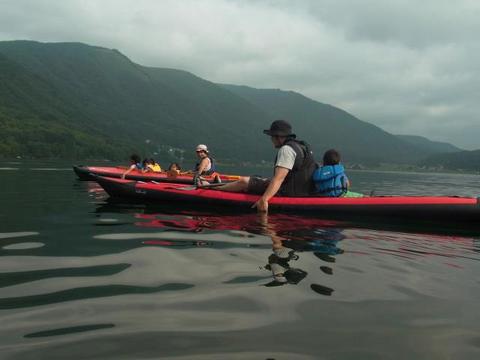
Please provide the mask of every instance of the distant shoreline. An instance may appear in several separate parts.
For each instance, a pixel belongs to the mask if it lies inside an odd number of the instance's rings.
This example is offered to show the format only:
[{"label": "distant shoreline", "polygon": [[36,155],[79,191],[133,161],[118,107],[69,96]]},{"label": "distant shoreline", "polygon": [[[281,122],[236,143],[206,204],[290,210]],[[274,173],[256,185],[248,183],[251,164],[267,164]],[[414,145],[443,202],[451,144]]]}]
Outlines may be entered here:
[{"label": "distant shoreline", "polygon": [[[402,164],[382,164],[378,166],[369,166],[361,164],[350,164],[346,163],[345,168],[349,171],[363,171],[367,172],[372,171],[398,173],[412,173],[427,174],[431,173],[440,174],[467,174],[476,175],[480,174],[480,170],[459,169],[429,168],[419,167],[414,165]],[[32,163],[32,166],[39,163],[43,163],[47,164],[54,163],[61,163],[66,166],[81,165],[127,166],[128,160],[90,159],[77,160],[67,159],[38,159],[24,158],[20,159],[14,158],[0,158],[0,164],[10,164],[19,165]],[[274,163],[264,161],[257,163],[237,161],[231,161],[225,162],[217,161],[217,164],[221,170],[222,167],[229,168],[271,169]],[[189,168],[194,162],[192,159],[183,163],[183,168]],[[170,160],[164,159],[158,159],[163,167],[167,166]]]}]

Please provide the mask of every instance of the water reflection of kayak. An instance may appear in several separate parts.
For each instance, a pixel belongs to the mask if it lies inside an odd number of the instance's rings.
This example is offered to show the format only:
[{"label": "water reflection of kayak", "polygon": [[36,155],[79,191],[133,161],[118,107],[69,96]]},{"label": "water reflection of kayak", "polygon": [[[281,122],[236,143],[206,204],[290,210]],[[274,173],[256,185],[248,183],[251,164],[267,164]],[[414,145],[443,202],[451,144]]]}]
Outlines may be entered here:
[{"label": "water reflection of kayak", "polygon": [[[346,216],[370,216],[397,219],[425,220],[440,223],[472,223],[480,221],[480,208],[477,198],[442,196],[374,196],[359,198],[295,197],[273,197],[269,203],[269,208],[274,211],[308,212],[344,218]],[[251,206],[259,197],[258,195],[224,192],[212,189],[197,189],[179,184],[155,183],[98,177],[97,181],[111,197],[117,197],[132,198],[138,201],[144,201],[158,203],[173,203],[187,207],[193,205],[208,208],[223,206],[231,209],[252,211]]]},{"label": "water reflection of kayak", "polygon": [[230,231],[234,230],[260,234],[266,234],[265,227],[270,227],[277,232],[281,232],[282,236],[288,234],[288,238],[297,238],[294,233],[302,233],[302,239],[310,237],[302,232],[305,230],[314,231],[318,228],[328,228],[348,226],[346,222],[298,216],[291,214],[271,214],[268,219],[268,224],[267,226],[255,212],[233,215],[225,214],[217,215],[213,214],[203,215],[198,214],[191,216],[181,215],[151,214],[145,214],[137,213],[133,216],[140,221],[135,222],[135,226],[150,228],[172,228],[198,232],[205,230],[213,230]]},{"label": "water reflection of kayak", "polygon": [[[133,170],[125,177],[130,180],[153,181],[171,183],[178,183],[193,184],[193,175],[187,175],[189,174],[172,176],[166,172],[157,172],[159,173],[150,172],[144,173],[137,170]],[[80,180],[95,180],[96,176],[101,176],[115,178],[121,178],[122,174],[128,169],[125,167],[106,167],[84,166],[73,166],[74,171]],[[218,174],[223,182],[238,180],[239,176],[237,175],[232,175]],[[201,176],[207,181],[213,181],[215,177],[209,176]]]}]

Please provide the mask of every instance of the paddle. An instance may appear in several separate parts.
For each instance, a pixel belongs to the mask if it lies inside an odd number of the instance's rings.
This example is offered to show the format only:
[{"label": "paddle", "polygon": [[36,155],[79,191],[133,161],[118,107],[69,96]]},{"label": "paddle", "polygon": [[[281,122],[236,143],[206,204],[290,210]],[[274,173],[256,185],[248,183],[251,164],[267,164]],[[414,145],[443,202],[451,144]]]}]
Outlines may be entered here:
[{"label": "paddle", "polygon": [[193,185],[181,187],[169,187],[169,189],[184,190],[189,190],[206,189],[218,187],[226,184],[222,183],[212,183],[214,184],[197,185]]}]

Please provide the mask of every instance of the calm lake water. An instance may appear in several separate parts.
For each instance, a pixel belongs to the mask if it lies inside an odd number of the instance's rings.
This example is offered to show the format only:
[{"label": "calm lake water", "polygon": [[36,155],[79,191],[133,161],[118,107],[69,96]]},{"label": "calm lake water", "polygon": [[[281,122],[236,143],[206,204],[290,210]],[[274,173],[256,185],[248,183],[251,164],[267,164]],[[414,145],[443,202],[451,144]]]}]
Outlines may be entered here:
[{"label": "calm lake water", "polygon": [[[67,163],[0,162],[0,344],[0,359],[379,359],[480,359],[480,231],[457,228],[416,228],[406,224],[363,224],[309,217],[277,214],[261,217],[256,214],[198,213],[167,204],[158,207],[108,201],[108,196],[93,183],[78,181]],[[478,175],[363,172],[350,171],[354,191],[379,194],[479,195]],[[289,270],[286,285],[274,280],[271,272],[280,267]],[[272,256],[272,243],[281,242],[288,250]],[[239,169],[243,173],[252,173],[252,169]]]}]

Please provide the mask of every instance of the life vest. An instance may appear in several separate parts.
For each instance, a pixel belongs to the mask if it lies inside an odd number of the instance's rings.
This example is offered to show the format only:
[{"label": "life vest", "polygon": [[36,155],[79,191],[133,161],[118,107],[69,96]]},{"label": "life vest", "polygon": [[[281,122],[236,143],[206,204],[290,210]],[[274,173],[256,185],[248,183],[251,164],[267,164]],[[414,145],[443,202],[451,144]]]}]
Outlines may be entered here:
[{"label": "life vest", "polygon": [[[210,157],[208,157],[210,160],[210,169],[205,171],[198,175],[210,175],[216,172],[216,167],[214,159]],[[200,164],[200,162],[197,162],[195,166],[195,171],[198,171]]]},{"label": "life vest", "polygon": [[295,196],[309,196],[314,190],[314,186],[312,178],[312,175],[316,168],[316,164],[313,155],[313,153],[310,149],[309,145],[305,142],[293,139],[288,139],[282,146],[288,145],[295,151],[296,155],[294,165],[285,178],[279,191],[279,195],[292,197]]},{"label": "life vest", "polygon": [[317,195],[329,197],[338,197],[344,195],[348,190],[348,179],[345,173],[343,165],[338,164],[336,165],[330,165],[324,166],[317,168],[313,174],[313,179],[315,186]]},{"label": "life vest", "polygon": [[154,164],[150,164],[146,166],[154,172],[161,172],[162,170],[159,164],[157,163]]}]

